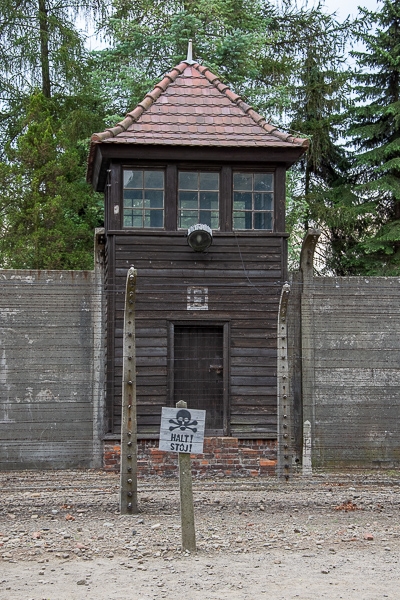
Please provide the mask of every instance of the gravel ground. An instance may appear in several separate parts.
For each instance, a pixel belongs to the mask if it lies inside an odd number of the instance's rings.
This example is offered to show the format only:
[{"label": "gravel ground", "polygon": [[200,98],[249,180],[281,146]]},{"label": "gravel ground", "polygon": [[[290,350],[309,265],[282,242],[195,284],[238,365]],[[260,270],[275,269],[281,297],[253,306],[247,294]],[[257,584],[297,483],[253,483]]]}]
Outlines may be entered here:
[{"label": "gravel ground", "polygon": [[340,475],[325,474],[306,479],[296,476],[287,484],[273,479],[205,479],[193,481],[198,552],[190,554],[180,550],[181,539],[178,478],[138,480],[140,515],[120,516],[118,510],[119,476],[98,471],[53,471],[49,472],[0,472],[1,495],[0,514],[0,600],[140,600],[157,599],[242,600],[308,598],[357,600],[400,599],[400,575],[400,474],[387,475],[379,473]]}]

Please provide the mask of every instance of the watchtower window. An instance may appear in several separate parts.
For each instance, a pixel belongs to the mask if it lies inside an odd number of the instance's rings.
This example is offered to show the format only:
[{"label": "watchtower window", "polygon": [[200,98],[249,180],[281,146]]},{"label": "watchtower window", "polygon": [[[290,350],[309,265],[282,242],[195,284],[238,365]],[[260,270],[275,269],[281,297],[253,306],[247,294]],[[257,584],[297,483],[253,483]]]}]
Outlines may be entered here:
[{"label": "watchtower window", "polygon": [[195,224],[200,223],[205,224],[214,229],[219,229],[219,172],[213,172],[185,171],[180,171],[178,181],[178,228],[185,229]]},{"label": "watchtower window", "polygon": [[274,182],[273,173],[255,173],[237,172],[233,174],[233,225],[234,229],[250,230],[249,229],[273,230],[274,196],[273,198]]},{"label": "watchtower window", "polygon": [[123,194],[123,221],[124,227],[141,228],[164,228],[164,171],[155,170],[125,169],[123,172],[123,181],[124,185]]}]

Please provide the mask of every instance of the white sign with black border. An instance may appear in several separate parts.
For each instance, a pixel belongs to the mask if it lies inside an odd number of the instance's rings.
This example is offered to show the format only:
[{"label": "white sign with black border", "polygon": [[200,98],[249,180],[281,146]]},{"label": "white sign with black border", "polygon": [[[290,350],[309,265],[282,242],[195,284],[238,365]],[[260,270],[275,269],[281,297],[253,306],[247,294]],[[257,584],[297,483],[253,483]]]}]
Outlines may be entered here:
[{"label": "white sign with black border", "polygon": [[160,450],[171,452],[197,454],[202,454],[203,450],[206,410],[192,410],[188,408],[178,408],[162,407],[159,447]]}]

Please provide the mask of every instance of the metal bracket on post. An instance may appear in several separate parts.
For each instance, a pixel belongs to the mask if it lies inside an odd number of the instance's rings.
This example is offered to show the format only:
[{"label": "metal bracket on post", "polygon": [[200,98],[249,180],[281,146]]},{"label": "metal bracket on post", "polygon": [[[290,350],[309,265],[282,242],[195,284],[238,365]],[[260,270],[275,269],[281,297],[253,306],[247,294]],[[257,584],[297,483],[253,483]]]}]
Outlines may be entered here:
[{"label": "metal bracket on post", "polygon": [[289,393],[289,382],[287,324],[287,309],[290,290],[290,285],[285,283],[282,289],[279,307],[278,318],[277,341],[277,350],[278,354],[277,365],[277,401],[278,421],[277,425],[278,431],[278,457],[277,474],[279,478],[284,478],[288,480],[291,473],[292,463],[291,448],[292,450],[291,437],[291,411]]},{"label": "metal bracket on post", "polygon": [[136,363],[135,340],[135,304],[137,271],[131,266],[127,272],[124,320],[123,345],[122,405],[121,442],[120,483],[120,514],[133,514],[138,512],[137,495],[137,421],[136,398]]}]

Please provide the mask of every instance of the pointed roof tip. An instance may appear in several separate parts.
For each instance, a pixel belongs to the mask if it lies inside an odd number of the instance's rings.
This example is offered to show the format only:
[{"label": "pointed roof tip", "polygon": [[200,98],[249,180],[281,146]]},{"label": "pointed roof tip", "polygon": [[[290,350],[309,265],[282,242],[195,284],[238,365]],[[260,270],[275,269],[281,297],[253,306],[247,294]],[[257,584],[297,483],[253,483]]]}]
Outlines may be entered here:
[{"label": "pointed roof tip", "polygon": [[193,60],[193,48],[192,39],[188,39],[188,44],[187,57],[185,62],[189,64],[195,64],[196,61]]},{"label": "pointed roof tip", "polygon": [[188,146],[262,147],[281,148],[298,147],[300,156],[309,146],[309,140],[281,131],[274,125],[268,122],[206,67],[197,63],[192,57],[192,40],[189,40],[187,58],[167,73],[132,111],[128,112],[122,121],[100,133],[93,134],[89,153],[87,179],[91,180],[93,173],[93,163],[96,152],[96,145],[104,143]]}]

